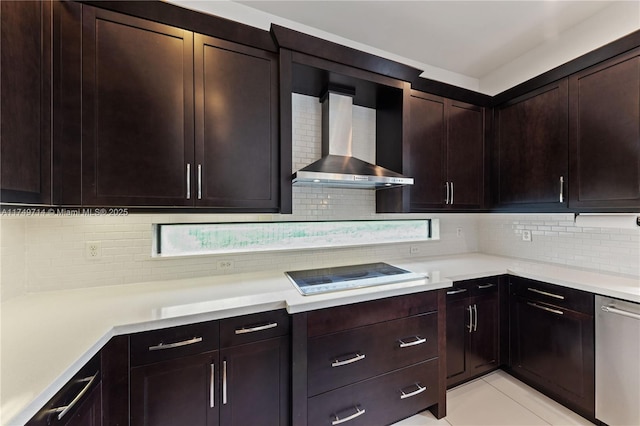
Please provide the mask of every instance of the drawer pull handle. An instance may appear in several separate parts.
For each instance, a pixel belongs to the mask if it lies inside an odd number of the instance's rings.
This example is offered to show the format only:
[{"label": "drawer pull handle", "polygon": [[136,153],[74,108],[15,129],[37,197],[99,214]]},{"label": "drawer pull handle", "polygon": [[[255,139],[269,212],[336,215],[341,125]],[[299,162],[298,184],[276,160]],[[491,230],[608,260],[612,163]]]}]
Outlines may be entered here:
[{"label": "drawer pull handle", "polygon": [[565,298],[564,296],[540,290],[533,288],[528,288],[529,291],[537,293],[543,295],[555,298],[560,300],[564,300]]},{"label": "drawer pull handle", "polygon": [[334,414],[335,420],[332,421],[332,425],[337,425],[354,419],[364,414],[365,414],[366,410],[365,409],[361,409],[357,406],[354,406],[354,407],[356,411],[355,413],[347,417],[342,418],[342,419],[336,414]]},{"label": "drawer pull handle", "polygon": [[404,392],[404,390],[401,390],[401,394],[402,394],[400,398],[403,399],[409,398],[417,395],[423,392],[428,388],[426,387],[420,386],[419,382],[414,384],[417,388],[415,391],[407,393]]},{"label": "drawer pull handle", "polygon": [[451,290],[446,292],[447,295],[453,295],[463,293],[467,291],[467,289],[458,289],[454,290]]},{"label": "drawer pull handle", "polygon": [[331,366],[333,367],[337,367],[349,364],[365,359],[365,355],[364,354],[356,353],[354,357],[343,360],[340,360],[336,359],[336,360],[332,362]]},{"label": "drawer pull handle", "polygon": [[150,351],[155,351],[159,350],[170,349],[194,344],[199,343],[203,341],[203,337],[194,337],[194,338],[187,340],[168,344],[160,343],[157,345],[151,346],[147,349]]},{"label": "drawer pull handle", "polygon": [[80,401],[80,400],[86,393],[88,391],[99,374],[98,370],[93,376],[84,378],[77,380],[77,383],[88,382],[82,389],[68,405],[51,409],[49,411],[54,413],[58,413],[57,419],[60,420]]},{"label": "drawer pull handle", "polygon": [[531,302],[527,302],[527,304],[533,307],[550,312],[555,314],[562,315],[564,314],[563,311],[558,310],[539,305],[535,303]]},{"label": "drawer pull handle", "polygon": [[277,327],[278,323],[276,322],[272,322],[274,323],[270,323],[262,325],[251,327],[245,327],[238,329],[234,330],[236,335],[250,333],[254,332],[261,331]]},{"label": "drawer pull handle", "polygon": [[482,285],[478,285],[477,288],[480,289],[485,289],[490,288],[495,286],[495,284],[491,283],[487,283],[489,284]]},{"label": "drawer pull handle", "polygon": [[400,348],[404,348],[419,345],[424,343],[428,340],[426,338],[422,338],[418,336],[414,336],[414,340],[409,342],[405,342],[403,339],[401,339],[397,341],[401,344],[399,346]]}]

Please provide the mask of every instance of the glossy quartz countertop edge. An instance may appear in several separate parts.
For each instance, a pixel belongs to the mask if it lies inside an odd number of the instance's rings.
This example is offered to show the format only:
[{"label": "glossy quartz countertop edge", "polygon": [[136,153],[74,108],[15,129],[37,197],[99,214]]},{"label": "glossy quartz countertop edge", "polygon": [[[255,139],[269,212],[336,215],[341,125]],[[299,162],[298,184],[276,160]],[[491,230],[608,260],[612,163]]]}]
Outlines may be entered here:
[{"label": "glossy quartz countertop edge", "polygon": [[428,275],[428,279],[303,297],[281,271],[272,271],[218,276],[31,294],[8,300],[1,305],[2,327],[1,386],[0,424],[23,425],[113,336],[283,308],[293,313],[429,290],[450,287],[454,281],[509,273],[520,276],[567,286],[640,303],[640,281],[634,279],[509,258],[477,254],[462,254],[388,262],[403,268]]}]

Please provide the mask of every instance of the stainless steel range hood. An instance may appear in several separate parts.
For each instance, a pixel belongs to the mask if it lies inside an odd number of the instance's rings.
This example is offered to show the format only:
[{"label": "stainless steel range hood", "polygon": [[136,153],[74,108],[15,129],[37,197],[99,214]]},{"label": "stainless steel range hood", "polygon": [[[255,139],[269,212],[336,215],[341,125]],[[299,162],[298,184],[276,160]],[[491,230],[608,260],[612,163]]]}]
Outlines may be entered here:
[{"label": "stainless steel range hood", "polygon": [[[401,174],[362,160],[353,156],[352,114],[353,104],[352,93],[347,93],[330,89],[321,99],[322,104],[322,158],[293,174],[293,184],[299,186],[306,185],[351,188],[380,189],[413,184],[413,178],[406,177]],[[375,150],[375,146],[371,143],[370,150]]]}]

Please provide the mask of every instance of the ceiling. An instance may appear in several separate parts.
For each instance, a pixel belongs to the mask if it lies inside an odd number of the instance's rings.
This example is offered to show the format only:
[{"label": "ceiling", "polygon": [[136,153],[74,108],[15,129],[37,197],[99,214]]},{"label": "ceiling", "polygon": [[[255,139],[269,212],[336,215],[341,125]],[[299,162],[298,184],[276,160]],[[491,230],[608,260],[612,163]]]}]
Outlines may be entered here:
[{"label": "ceiling", "polygon": [[419,0],[407,1],[385,0],[329,0],[241,1],[165,0],[193,9],[211,13],[267,30],[274,23],[425,70],[423,76],[489,94],[497,93],[640,28],[640,0],[540,0],[530,1],[508,0]]},{"label": "ceiling", "polygon": [[324,31],[425,64],[477,79],[481,79],[494,70],[514,60],[535,47],[558,37],[558,35],[611,5],[612,1],[345,1],[236,1],[241,4]]}]

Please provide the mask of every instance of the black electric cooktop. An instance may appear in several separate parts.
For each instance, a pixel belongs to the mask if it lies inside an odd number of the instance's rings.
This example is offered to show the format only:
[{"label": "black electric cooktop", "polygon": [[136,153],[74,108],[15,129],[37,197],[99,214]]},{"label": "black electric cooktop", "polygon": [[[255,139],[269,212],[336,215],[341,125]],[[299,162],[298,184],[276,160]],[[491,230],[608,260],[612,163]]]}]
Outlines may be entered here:
[{"label": "black electric cooktop", "polygon": [[412,280],[425,279],[425,275],[411,272],[382,262],[365,264],[295,271],[289,271],[285,273],[300,292],[304,295],[318,294],[322,293],[345,290],[356,288],[389,284]]}]

